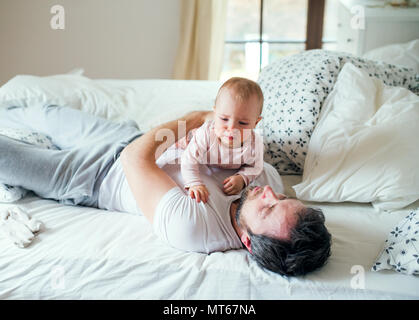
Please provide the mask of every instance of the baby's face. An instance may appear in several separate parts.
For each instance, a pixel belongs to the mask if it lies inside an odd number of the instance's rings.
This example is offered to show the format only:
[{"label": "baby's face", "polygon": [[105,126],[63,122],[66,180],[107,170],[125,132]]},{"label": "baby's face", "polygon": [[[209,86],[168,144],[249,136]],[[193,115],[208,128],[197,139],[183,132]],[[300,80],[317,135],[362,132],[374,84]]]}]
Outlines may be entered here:
[{"label": "baby's face", "polygon": [[237,101],[234,97],[234,91],[227,88],[223,88],[218,97],[215,107],[214,125],[215,133],[222,143],[227,146],[233,148],[240,147],[243,141],[246,141],[251,135],[251,130],[255,128],[256,125],[261,118],[259,112],[259,107],[258,100],[256,95],[251,96],[251,98],[246,101]]}]

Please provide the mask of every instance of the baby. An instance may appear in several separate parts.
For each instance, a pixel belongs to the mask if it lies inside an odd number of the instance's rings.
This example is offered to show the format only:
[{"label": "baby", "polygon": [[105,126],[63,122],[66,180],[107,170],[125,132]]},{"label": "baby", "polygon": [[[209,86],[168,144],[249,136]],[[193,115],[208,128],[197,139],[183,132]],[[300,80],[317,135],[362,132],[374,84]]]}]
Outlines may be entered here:
[{"label": "baby", "polygon": [[186,147],[181,159],[181,172],[184,182],[184,186],[188,191],[190,196],[200,202],[207,203],[209,192],[200,178],[199,169],[199,164],[205,164],[226,169],[239,169],[237,173],[223,180],[223,192],[228,195],[238,194],[241,190],[252,182],[263,171],[263,142],[262,137],[253,131],[257,123],[262,119],[261,115],[263,103],[263,92],[256,82],[243,78],[235,77],[226,81],[219,90],[215,101],[214,112],[214,120],[205,122],[201,127],[192,131],[192,137],[188,145],[185,137],[178,142],[178,146]]}]

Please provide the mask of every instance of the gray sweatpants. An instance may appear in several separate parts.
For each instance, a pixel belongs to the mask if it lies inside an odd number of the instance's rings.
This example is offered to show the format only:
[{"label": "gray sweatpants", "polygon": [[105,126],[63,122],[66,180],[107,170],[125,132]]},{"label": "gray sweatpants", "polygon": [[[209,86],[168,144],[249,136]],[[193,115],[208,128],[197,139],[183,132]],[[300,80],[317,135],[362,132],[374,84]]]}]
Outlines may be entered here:
[{"label": "gray sweatpants", "polygon": [[19,186],[32,191],[40,197],[48,199],[54,199],[64,204],[97,207],[99,187],[110,168],[125,146],[142,134],[135,122],[131,120],[124,123],[116,123],[66,106],[46,105],[38,103],[27,106],[23,104],[5,107],[0,105],[0,127],[17,128],[24,128],[43,133],[50,137],[52,141],[60,150],[43,149],[5,136],[0,135],[0,182],[15,186]]}]

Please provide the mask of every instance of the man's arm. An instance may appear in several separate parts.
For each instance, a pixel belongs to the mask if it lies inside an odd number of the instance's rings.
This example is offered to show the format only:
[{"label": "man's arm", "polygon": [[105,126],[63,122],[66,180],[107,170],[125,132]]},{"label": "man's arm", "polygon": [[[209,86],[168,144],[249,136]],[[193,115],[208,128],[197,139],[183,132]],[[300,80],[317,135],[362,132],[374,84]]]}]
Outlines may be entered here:
[{"label": "man's arm", "polygon": [[[177,185],[165,172],[156,165],[156,159],[171,145],[166,142],[170,138],[174,139],[173,143],[181,138],[191,130],[200,126],[208,119],[212,117],[212,111],[200,111],[190,113],[180,119],[169,122],[159,126],[151,130],[142,136],[136,139],[123,149],[120,156],[124,172],[129,186],[138,206],[147,219],[152,223],[156,207],[163,196],[171,189]],[[178,121],[185,121],[186,129],[184,132],[178,132]],[[166,136],[167,140],[161,141],[159,137]]]}]

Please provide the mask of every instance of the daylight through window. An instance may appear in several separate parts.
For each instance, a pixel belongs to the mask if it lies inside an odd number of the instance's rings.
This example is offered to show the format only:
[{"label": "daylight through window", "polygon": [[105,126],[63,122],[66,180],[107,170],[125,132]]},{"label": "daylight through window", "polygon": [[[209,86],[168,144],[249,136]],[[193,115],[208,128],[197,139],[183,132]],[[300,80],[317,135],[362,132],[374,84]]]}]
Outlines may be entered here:
[{"label": "daylight through window", "polygon": [[[305,50],[307,21],[308,0],[228,0],[227,18],[223,67],[220,77],[221,82],[233,76],[243,76],[256,81],[262,68],[271,62],[288,55],[294,54]],[[336,30],[336,6],[337,0],[326,0],[323,41],[325,49],[334,49]]]}]

